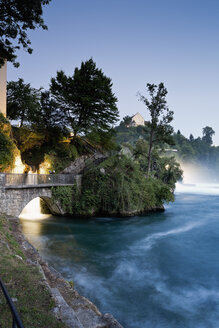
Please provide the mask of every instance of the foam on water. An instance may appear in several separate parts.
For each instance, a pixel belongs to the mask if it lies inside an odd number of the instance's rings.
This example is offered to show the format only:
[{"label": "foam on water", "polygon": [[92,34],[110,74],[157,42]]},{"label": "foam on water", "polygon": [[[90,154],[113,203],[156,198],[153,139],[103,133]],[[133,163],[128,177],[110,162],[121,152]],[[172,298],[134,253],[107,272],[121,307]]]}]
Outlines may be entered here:
[{"label": "foam on water", "polygon": [[137,248],[141,248],[145,250],[153,247],[155,243],[161,239],[168,237],[172,235],[176,235],[184,233],[196,228],[197,228],[205,224],[205,222],[203,221],[199,221],[197,222],[192,222],[188,224],[175,229],[173,229],[163,232],[154,233],[147,237],[142,240],[136,244]]},{"label": "foam on water", "polygon": [[215,183],[209,184],[205,183],[187,184],[180,183],[176,183],[176,186],[175,193],[197,194],[208,195],[219,195],[219,184]]}]

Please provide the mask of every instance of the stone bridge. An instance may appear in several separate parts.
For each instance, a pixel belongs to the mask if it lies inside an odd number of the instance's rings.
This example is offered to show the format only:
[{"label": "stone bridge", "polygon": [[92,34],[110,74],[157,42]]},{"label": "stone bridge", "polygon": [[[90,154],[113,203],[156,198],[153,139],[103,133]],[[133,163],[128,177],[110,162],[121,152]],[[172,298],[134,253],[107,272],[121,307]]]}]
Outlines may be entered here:
[{"label": "stone bridge", "polygon": [[51,211],[51,201],[52,193],[51,188],[54,186],[66,186],[73,185],[80,177],[68,174],[8,174],[2,173],[4,174],[0,174],[0,213],[2,213],[11,216],[18,217],[26,205],[32,200],[37,197],[39,197],[45,201]]}]

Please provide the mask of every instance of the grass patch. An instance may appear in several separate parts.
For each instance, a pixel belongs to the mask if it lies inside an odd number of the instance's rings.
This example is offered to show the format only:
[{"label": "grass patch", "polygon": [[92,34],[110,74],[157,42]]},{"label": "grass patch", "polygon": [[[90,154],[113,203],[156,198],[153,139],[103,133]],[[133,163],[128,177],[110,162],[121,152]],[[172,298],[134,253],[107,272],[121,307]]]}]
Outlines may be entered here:
[{"label": "grass patch", "polygon": [[[43,282],[42,276],[36,266],[27,265],[25,256],[19,244],[14,237],[10,223],[7,219],[0,215],[0,276],[4,283],[11,297],[18,300],[14,303],[25,327],[26,328],[56,328],[67,327],[55,318],[51,311],[55,304]],[[10,311],[8,307],[1,291],[0,292],[0,328],[11,328],[12,326]]]}]

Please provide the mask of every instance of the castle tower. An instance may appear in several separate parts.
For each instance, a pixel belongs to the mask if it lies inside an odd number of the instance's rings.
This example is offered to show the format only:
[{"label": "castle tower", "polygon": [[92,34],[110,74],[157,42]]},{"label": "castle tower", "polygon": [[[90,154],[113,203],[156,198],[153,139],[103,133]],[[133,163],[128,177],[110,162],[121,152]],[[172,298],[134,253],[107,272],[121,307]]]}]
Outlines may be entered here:
[{"label": "castle tower", "polygon": [[2,113],[6,118],[6,99],[7,75],[7,62],[6,60],[4,64],[1,68],[0,66],[0,113]]}]

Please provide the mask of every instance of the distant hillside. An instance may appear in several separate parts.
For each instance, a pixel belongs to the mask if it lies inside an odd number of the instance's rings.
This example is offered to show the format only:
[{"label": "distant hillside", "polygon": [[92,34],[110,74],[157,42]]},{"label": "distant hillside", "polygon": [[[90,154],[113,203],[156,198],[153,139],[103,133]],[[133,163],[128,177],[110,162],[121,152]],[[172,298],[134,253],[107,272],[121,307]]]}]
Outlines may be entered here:
[{"label": "distant hillside", "polygon": [[116,134],[116,140],[119,145],[120,145],[123,143],[129,143],[132,145],[133,145],[140,139],[146,139],[147,141],[149,133],[147,126],[128,127],[124,126],[126,125],[120,125],[115,128]]}]

